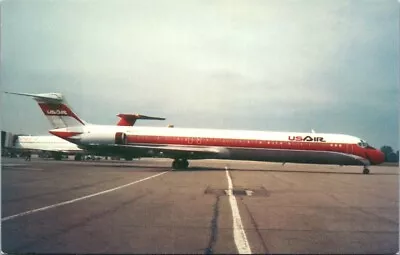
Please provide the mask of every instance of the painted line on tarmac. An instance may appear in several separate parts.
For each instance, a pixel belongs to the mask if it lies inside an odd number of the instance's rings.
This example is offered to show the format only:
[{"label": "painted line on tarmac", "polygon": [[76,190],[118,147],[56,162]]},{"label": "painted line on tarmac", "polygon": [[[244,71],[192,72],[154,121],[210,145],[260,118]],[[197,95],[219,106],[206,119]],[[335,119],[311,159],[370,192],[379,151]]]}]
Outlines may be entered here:
[{"label": "painted line on tarmac", "polygon": [[234,195],[233,194],[233,187],[231,178],[229,173],[227,169],[226,170],[226,174],[228,181],[228,192],[229,200],[232,212],[233,222],[233,231],[234,239],[238,253],[241,254],[251,254],[252,252],[245,233],[240,215],[236,199]]},{"label": "painted line on tarmac", "polygon": [[2,167],[11,167],[22,166],[26,166],[26,164],[19,164],[8,163],[4,164],[1,164]]},{"label": "painted line on tarmac", "polygon": [[57,207],[87,199],[104,194],[124,188],[144,181],[147,180],[157,177],[164,174],[168,172],[169,171],[165,171],[165,172],[160,173],[133,182],[110,189],[99,192],[85,196],[70,200],[55,204],[35,209],[27,211],[17,214],[5,217],[1,219],[1,222],[7,221],[13,219],[27,215]]},{"label": "painted line on tarmac", "polygon": [[43,169],[41,168],[24,167],[19,167],[20,166],[16,167],[8,167],[3,170],[6,170],[7,168],[7,171],[16,170],[14,171],[19,171],[23,170],[28,171],[43,171]]}]

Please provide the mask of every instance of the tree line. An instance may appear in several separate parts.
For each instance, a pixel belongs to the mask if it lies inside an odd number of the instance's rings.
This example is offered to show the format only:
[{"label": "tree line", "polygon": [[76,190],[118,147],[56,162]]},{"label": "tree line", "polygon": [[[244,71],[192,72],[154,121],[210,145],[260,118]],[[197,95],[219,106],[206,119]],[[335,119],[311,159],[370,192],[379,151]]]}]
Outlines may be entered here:
[{"label": "tree line", "polygon": [[380,148],[380,149],[385,155],[385,161],[388,162],[399,162],[399,151],[398,149],[396,153],[391,146],[385,145]]}]

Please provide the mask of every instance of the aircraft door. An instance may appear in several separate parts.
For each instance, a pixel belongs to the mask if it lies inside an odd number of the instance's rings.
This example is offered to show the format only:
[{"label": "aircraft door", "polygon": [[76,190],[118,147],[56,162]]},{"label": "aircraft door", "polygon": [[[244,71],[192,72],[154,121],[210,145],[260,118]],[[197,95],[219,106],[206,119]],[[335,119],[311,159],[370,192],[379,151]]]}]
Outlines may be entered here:
[{"label": "aircraft door", "polygon": [[352,144],[346,144],[346,152],[349,154],[353,154],[353,148]]}]

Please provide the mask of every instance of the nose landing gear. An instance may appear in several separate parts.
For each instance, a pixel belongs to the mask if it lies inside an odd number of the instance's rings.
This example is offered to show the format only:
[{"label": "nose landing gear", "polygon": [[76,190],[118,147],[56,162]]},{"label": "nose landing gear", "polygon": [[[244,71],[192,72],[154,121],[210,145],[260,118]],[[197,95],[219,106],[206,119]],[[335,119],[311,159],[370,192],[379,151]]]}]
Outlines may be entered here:
[{"label": "nose landing gear", "polygon": [[189,165],[189,163],[187,159],[175,159],[172,164],[172,168],[175,169],[187,169]]},{"label": "nose landing gear", "polygon": [[370,172],[370,171],[367,166],[364,166],[363,173],[364,174],[369,174]]}]

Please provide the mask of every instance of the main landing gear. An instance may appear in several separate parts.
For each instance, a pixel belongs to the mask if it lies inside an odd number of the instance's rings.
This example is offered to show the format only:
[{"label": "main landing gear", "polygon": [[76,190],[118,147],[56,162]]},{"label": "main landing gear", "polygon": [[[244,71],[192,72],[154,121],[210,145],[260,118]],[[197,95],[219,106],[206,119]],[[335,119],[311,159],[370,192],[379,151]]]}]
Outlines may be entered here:
[{"label": "main landing gear", "polygon": [[364,166],[363,173],[364,174],[369,174],[370,172],[370,171],[367,166]]},{"label": "main landing gear", "polygon": [[53,156],[55,160],[62,160],[62,154],[60,153],[54,153]]},{"label": "main landing gear", "polygon": [[125,159],[127,161],[132,161],[133,159],[133,157],[131,156],[126,156]]},{"label": "main landing gear", "polygon": [[189,163],[187,159],[175,159],[172,164],[172,168],[175,169],[187,169],[189,165]]},{"label": "main landing gear", "polygon": [[77,154],[74,156],[74,160],[77,161],[81,161],[82,159],[82,154]]}]

